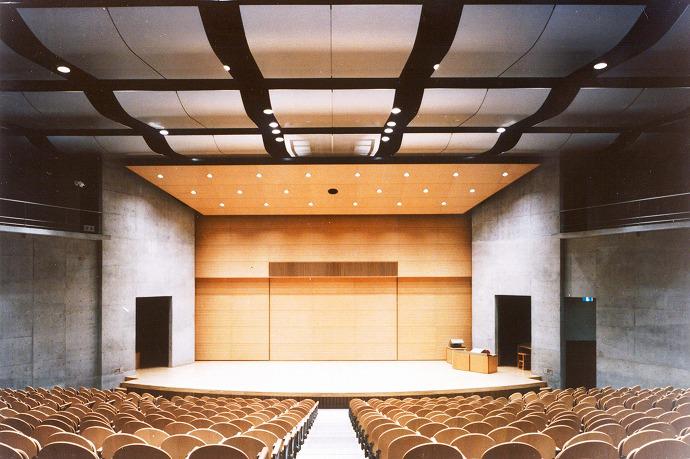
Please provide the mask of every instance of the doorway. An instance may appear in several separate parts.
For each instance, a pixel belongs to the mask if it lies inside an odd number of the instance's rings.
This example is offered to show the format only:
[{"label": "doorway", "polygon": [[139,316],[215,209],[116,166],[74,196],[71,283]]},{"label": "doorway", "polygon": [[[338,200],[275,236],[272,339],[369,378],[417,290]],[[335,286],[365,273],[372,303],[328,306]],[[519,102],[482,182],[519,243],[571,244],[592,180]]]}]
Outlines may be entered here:
[{"label": "doorway", "polygon": [[[517,366],[517,355],[519,346],[529,348],[520,350],[531,350],[531,296],[502,295],[496,295],[496,341],[499,366]],[[525,369],[529,369],[529,358],[526,363]]]},{"label": "doorway", "polygon": [[570,388],[585,387],[589,388],[596,387],[596,299],[592,297],[566,297],[564,303],[565,366],[565,387]]},{"label": "doorway", "polygon": [[135,347],[136,363],[136,368],[166,367],[170,365],[171,307],[172,297],[136,297],[136,343]]}]

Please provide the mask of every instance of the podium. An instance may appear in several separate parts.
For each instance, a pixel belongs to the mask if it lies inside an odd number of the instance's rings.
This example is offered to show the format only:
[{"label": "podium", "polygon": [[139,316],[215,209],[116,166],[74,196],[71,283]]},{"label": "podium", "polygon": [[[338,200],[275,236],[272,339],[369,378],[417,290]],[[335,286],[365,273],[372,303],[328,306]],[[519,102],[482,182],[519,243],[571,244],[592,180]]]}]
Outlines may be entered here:
[{"label": "podium", "polygon": [[469,370],[473,372],[483,373],[488,374],[497,372],[497,355],[493,355],[484,353],[469,352]]},{"label": "podium", "polygon": [[466,371],[470,371],[470,353],[465,349],[452,349],[452,359],[451,363],[453,368],[456,369]]}]

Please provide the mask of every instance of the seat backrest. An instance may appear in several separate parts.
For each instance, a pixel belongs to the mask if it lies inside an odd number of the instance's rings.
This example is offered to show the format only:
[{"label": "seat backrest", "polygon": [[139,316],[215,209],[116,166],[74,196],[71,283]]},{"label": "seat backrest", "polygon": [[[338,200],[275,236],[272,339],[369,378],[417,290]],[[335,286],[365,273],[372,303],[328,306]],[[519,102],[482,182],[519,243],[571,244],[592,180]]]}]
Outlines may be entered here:
[{"label": "seat backrest", "polygon": [[15,449],[23,451],[31,458],[35,457],[38,453],[39,447],[38,441],[20,432],[14,431],[0,431],[0,442]]},{"label": "seat backrest", "polygon": [[466,430],[471,433],[476,433],[487,434],[494,429],[492,425],[488,423],[481,421],[475,421],[467,424],[462,427]]},{"label": "seat backrest", "polygon": [[144,444],[145,441],[133,435],[124,433],[117,433],[108,437],[103,441],[101,455],[103,459],[112,459],[115,451],[121,447],[128,444]]},{"label": "seat backrest", "polygon": [[464,429],[455,427],[448,427],[434,434],[434,438],[437,442],[442,443],[450,444],[457,438],[463,435],[469,434],[469,432]]},{"label": "seat backrest", "polygon": [[17,450],[1,442],[0,443],[0,456],[4,459],[27,459],[29,455],[23,455]]},{"label": "seat backrest", "polygon": [[625,438],[620,442],[618,447],[619,455],[624,458],[628,456],[632,451],[646,444],[656,440],[667,438],[673,438],[665,433],[660,431],[650,430],[641,430]]},{"label": "seat backrest", "polygon": [[611,444],[597,440],[590,440],[575,444],[563,450],[557,455],[556,459],[580,459],[585,458],[608,459],[619,459],[617,450]]},{"label": "seat backrest", "polygon": [[196,428],[191,424],[184,422],[175,421],[166,425],[162,430],[163,430],[170,435],[185,434]]},{"label": "seat backrest", "polygon": [[248,437],[243,435],[239,435],[224,440],[222,444],[232,446],[247,454],[249,458],[253,459],[257,457],[262,450],[266,448],[265,444],[260,440],[252,437]]},{"label": "seat backrest", "polygon": [[513,442],[508,442],[492,446],[482,455],[482,459],[541,459],[541,455],[539,451],[532,446],[525,443]]},{"label": "seat backrest", "polygon": [[495,445],[496,443],[492,438],[485,434],[471,433],[457,438],[450,444],[459,449],[462,454],[468,459],[480,459],[486,450]]},{"label": "seat backrest", "polygon": [[114,454],[113,459],[171,459],[170,455],[166,452],[158,447],[146,444],[129,444],[131,445],[126,445],[118,449]]},{"label": "seat backrest", "polygon": [[515,427],[509,426],[502,426],[504,427],[499,427],[492,430],[488,434],[497,444],[511,441],[516,437],[524,433],[523,431]]},{"label": "seat backrest", "polygon": [[251,459],[248,455],[239,449],[228,445],[206,445],[192,451],[188,457],[188,459]]},{"label": "seat backrest", "polygon": [[185,434],[175,434],[177,435],[172,435],[164,440],[161,444],[161,449],[168,453],[172,459],[185,459],[187,455],[193,449],[205,445],[203,441],[193,436]]},{"label": "seat backrest", "polygon": [[578,434],[577,430],[569,426],[561,425],[548,427],[541,432],[551,437],[555,441],[557,448],[562,448],[565,443],[573,437]]},{"label": "seat backrest", "polygon": [[601,432],[593,431],[591,432],[584,432],[576,435],[566,442],[563,447],[564,449],[570,446],[584,441],[595,440],[603,441],[608,443],[615,447],[612,438],[608,434]]},{"label": "seat backrest", "polygon": [[51,425],[47,425],[43,424],[45,425],[40,425],[35,428],[31,435],[35,439],[38,441],[41,446],[45,446],[46,442],[49,437],[55,433],[64,431],[56,426]]},{"label": "seat backrest", "polygon": [[387,459],[402,459],[407,452],[414,447],[422,444],[431,443],[430,439],[424,436],[417,434],[410,434],[399,437],[392,441],[388,449]]},{"label": "seat backrest", "polygon": [[198,438],[206,444],[219,444],[225,437],[218,432],[207,428],[201,428],[190,431],[188,434]]},{"label": "seat backrest", "polygon": [[422,425],[418,430],[419,433],[427,437],[432,437],[438,432],[447,428],[448,427],[444,424],[436,422],[433,422]]},{"label": "seat backrest", "polygon": [[115,433],[113,430],[102,426],[93,426],[85,428],[81,433],[80,431],[80,435],[91,441],[96,449],[97,450],[101,448],[104,440],[111,435]]},{"label": "seat backrest", "polygon": [[659,439],[646,444],[634,450],[629,456],[630,459],[672,459],[681,458],[683,459],[690,458],[690,445],[676,439]]},{"label": "seat backrest", "polygon": [[76,434],[67,432],[59,432],[50,436],[47,441],[46,445],[57,442],[68,442],[76,444],[81,446],[91,451],[96,452],[96,448],[92,442],[86,438]]},{"label": "seat backrest", "polygon": [[40,450],[36,458],[38,459],[98,459],[95,453],[86,448],[76,444],[67,442],[58,442],[49,444]]},{"label": "seat backrest", "polygon": [[379,437],[378,442],[378,446],[380,453],[380,459],[387,459],[388,451],[391,443],[396,439],[403,436],[413,434],[415,432],[407,428],[396,428],[385,432]]},{"label": "seat backrest", "polygon": [[549,436],[542,433],[526,433],[518,436],[513,439],[514,442],[519,442],[529,444],[539,451],[543,459],[554,459],[556,454],[556,445],[554,440]]},{"label": "seat backrest", "polygon": [[148,444],[153,446],[160,447],[163,441],[170,436],[168,433],[160,429],[155,428],[151,427],[147,427],[134,432],[135,436],[140,438]]},{"label": "seat backrest", "polygon": [[209,427],[210,429],[218,432],[226,438],[234,436],[242,432],[242,429],[235,424],[228,422],[220,422],[213,425]]},{"label": "seat backrest", "polygon": [[619,424],[615,423],[609,423],[607,424],[601,425],[591,430],[595,432],[602,432],[608,434],[611,438],[614,446],[620,443],[626,436],[625,428]]},{"label": "seat backrest", "polygon": [[464,459],[461,453],[455,448],[447,444],[431,443],[426,443],[411,448],[404,454],[403,459]]}]

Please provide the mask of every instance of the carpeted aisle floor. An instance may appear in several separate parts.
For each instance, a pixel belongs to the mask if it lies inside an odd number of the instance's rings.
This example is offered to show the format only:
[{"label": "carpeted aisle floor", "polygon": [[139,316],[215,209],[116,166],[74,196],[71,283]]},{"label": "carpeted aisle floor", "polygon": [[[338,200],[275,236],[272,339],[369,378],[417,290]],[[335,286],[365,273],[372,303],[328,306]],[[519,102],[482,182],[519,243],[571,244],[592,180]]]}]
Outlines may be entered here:
[{"label": "carpeted aisle floor", "polygon": [[314,424],[301,450],[297,455],[298,459],[324,459],[328,458],[343,459],[363,459],[364,455],[359,445],[348,416],[348,409],[320,409]]}]

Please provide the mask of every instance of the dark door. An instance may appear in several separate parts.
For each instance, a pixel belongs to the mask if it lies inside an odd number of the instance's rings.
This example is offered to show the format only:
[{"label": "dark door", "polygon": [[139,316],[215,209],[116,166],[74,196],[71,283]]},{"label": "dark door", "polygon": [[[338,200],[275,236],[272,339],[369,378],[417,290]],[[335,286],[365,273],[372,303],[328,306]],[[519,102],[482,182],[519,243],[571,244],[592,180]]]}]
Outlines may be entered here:
[{"label": "dark door", "polygon": [[596,387],[596,300],[590,297],[580,298],[567,297],[564,303],[565,365],[565,384],[567,388],[586,387]]},{"label": "dark door", "polygon": [[496,295],[496,337],[498,360],[500,366],[517,366],[517,354],[519,345],[524,345],[531,346],[531,296]]},{"label": "dark door", "polygon": [[169,356],[170,352],[170,321],[171,297],[137,297],[136,302],[136,368],[145,368],[165,366],[169,366],[170,362]]}]

